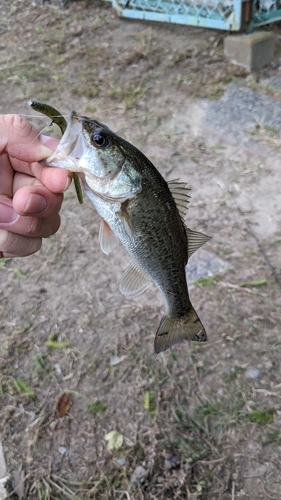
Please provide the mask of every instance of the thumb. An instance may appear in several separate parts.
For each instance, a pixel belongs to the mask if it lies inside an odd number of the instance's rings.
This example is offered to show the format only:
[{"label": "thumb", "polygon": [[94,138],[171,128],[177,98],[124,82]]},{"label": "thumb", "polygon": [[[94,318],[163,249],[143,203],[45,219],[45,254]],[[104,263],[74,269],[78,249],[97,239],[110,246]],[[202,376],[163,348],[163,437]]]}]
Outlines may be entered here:
[{"label": "thumb", "polygon": [[54,139],[49,139],[49,141],[36,130],[32,125],[19,115],[2,115],[0,118],[0,153],[8,153],[9,156],[16,159],[30,163],[42,160],[52,154],[53,150],[48,147],[53,145],[55,148]]}]

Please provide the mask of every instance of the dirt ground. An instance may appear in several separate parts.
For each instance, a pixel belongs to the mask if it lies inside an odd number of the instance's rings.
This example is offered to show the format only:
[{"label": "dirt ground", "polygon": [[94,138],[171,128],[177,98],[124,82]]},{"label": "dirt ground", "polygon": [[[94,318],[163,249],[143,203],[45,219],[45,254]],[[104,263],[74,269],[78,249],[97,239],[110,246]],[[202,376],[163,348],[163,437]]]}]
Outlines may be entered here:
[{"label": "dirt ground", "polygon": [[[8,498],[35,500],[135,499],[248,500],[281,498],[281,394],[280,285],[274,277],[281,273],[280,130],[259,123],[241,136],[217,130],[210,117],[212,100],[222,99],[228,85],[238,85],[275,100],[281,111],[280,92],[258,82],[279,72],[280,43],[278,25],[274,27],[277,37],[276,56],[272,66],[249,79],[243,69],[230,65],[223,56],[223,32],[163,24],[131,21],[114,17],[109,3],[75,1],[60,9],[51,3],[25,0],[0,1],[0,112],[16,112],[28,117],[38,129],[60,137],[46,118],[34,114],[27,105],[29,98],[47,102],[67,115],[71,109],[100,120],[140,148],[169,180],[179,177],[190,184],[192,197],[187,216],[188,226],[213,236],[203,249],[230,264],[222,275],[197,282],[190,287],[191,299],[209,334],[207,344],[183,344],[157,356],[153,353],[153,341],[163,306],[162,297],[153,285],[139,298],[129,302],[119,292],[118,284],[129,260],[120,245],[109,257],[101,252],[98,239],[99,218],[88,200],[80,207],[72,187],[65,196],[60,232],[44,242],[41,252],[24,259],[0,260],[0,434],[10,477]],[[57,406],[62,393],[71,399],[70,409],[65,398],[66,415],[60,418]]]}]

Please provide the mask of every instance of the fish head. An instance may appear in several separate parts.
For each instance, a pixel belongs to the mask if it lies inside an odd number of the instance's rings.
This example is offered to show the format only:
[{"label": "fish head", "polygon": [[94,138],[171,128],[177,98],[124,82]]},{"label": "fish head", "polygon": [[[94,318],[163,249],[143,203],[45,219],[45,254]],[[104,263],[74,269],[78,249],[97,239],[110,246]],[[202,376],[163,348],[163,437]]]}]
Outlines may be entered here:
[{"label": "fish head", "polygon": [[48,158],[42,162],[46,165],[60,168],[64,168],[77,173],[81,179],[91,190],[107,199],[115,201],[123,201],[131,198],[141,191],[141,179],[140,175],[136,170],[130,158],[126,155],[126,151],[122,144],[122,139],[111,131],[108,127],[93,119],[78,115],[75,111],[71,111],[69,121],[65,132],[61,140],[53,154]]}]

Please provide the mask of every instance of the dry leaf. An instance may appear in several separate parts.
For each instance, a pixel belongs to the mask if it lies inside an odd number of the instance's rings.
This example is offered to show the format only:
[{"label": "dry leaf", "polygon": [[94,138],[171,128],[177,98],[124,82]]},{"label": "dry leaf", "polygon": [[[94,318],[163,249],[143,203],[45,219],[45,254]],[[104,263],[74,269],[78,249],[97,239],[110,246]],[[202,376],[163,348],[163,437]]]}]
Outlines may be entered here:
[{"label": "dry leaf", "polygon": [[69,410],[71,405],[71,399],[69,395],[65,393],[63,393],[60,397],[57,404],[57,408],[59,415],[61,418],[65,416]]},{"label": "dry leaf", "polygon": [[107,442],[107,450],[118,449],[119,449],[122,447],[124,438],[123,437],[118,431],[114,430],[105,435],[105,439]]}]

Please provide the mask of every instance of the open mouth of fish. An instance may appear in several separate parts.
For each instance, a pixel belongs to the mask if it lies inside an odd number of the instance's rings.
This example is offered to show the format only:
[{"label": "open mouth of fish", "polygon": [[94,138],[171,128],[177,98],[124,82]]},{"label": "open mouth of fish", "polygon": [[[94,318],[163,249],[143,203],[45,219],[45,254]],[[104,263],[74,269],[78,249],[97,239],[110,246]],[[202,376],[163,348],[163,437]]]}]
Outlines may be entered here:
[{"label": "open mouth of fish", "polygon": [[83,129],[82,122],[76,111],[71,111],[70,116],[66,130],[57,147],[53,154],[48,159],[44,160],[44,164],[61,168],[67,169],[73,172],[82,172],[83,168],[79,163],[88,145],[83,133]]}]

